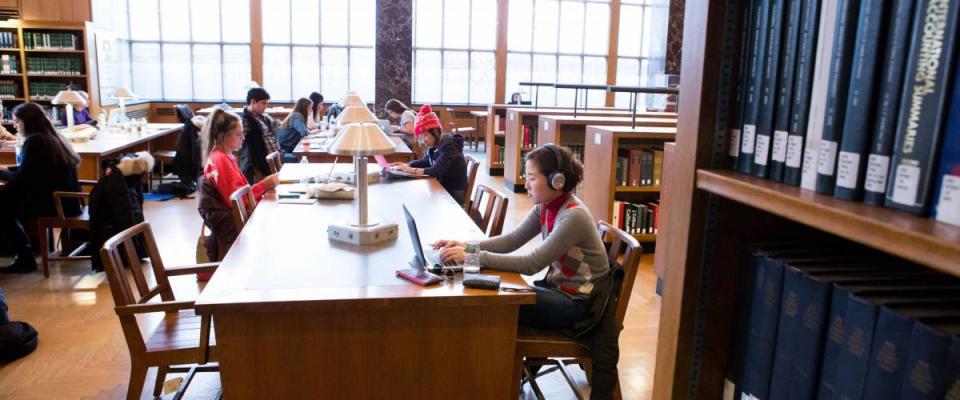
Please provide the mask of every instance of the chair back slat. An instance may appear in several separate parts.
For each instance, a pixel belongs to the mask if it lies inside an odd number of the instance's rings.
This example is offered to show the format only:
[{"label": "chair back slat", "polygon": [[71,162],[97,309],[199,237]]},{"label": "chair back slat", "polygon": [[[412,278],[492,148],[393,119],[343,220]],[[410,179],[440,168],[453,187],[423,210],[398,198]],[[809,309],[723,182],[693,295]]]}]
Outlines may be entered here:
[{"label": "chair back slat", "polygon": [[274,151],[266,156],[266,160],[272,173],[277,174],[282,166],[282,159],[281,155],[279,151]]},{"label": "chair back slat", "polygon": [[256,205],[256,201],[253,195],[250,185],[245,185],[230,195],[233,216],[238,230],[242,228],[252,213]]},{"label": "chair back slat", "polygon": [[622,326],[631,294],[638,271],[643,250],[636,238],[622,230],[615,227],[601,220],[598,224],[598,230],[605,244],[608,248],[608,259],[612,270],[622,272],[622,279],[618,287],[613,288],[618,298],[615,318],[618,326]]},{"label": "chair back slat", "polygon": [[468,211],[472,200],[472,194],[475,183],[479,166],[479,162],[472,156],[465,156],[467,163],[467,185],[464,197],[464,202],[463,206],[465,211]]},{"label": "chair back slat", "polygon": [[485,185],[481,184],[476,186],[476,189],[468,211],[468,214],[478,226],[482,230],[490,237],[501,235],[508,204],[508,200],[506,196],[491,188]]},{"label": "chair back slat", "polygon": [[132,240],[124,241],[124,247],[123,245],[127,263],[131,272],[137,291],[136,302],[140,303],[150,290],[150,286],[147,282],[143,272],[141,260],[134,244]]}]

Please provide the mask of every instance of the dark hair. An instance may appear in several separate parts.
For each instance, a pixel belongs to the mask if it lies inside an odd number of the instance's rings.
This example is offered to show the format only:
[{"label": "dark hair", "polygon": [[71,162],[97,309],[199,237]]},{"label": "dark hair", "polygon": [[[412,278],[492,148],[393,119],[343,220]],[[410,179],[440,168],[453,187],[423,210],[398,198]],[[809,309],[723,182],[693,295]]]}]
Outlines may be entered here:
[{"label": "dark hair", "polygon": [[247,105],[252,101],[270,100],[270,96],[268,92],[264,89],[259,87],[255,87],[248,90],[246,99]]},{"label": "dark hair", "polygon": [[385,104],[385,109],[386,109],[395,113],[400,114],[410,109],[405,104],[396,99],[389,99]]},{"label": "dark hair", "polygon": [[425,133],[430,135],[434,137],[436,144],[434,145],[438,145],[443,135],[443,133],[440,128],[429,128]]},{"label": "dark hair", "polygon": [[309,95],[309,99],[313,102],[312,109],[313,115],[317,115],[318,111],[322,106],[324,99],[323,95],[317,92],[313,92]]},{"label": "dark hair", "polygon": [[205,163],[209,156],[215,148],[222,148],[224,145],[225,134],[230,130],[234,123],[240,123],[240,118],[235,114],[218,107],[215,107],[213,111],[208,117],[200,133],[203,163]]},{"label": "dark hair", "polygon": [[63,165],[74,166],[80,164],[80,158],[72,146],[67,142],[66,138],[59,134],[55,129],[41,107],[35,103],[24,103],[17,106],[13,109],[13,114],[18,120],[22,121],[24,131],[20,133],[25,139],[35,136],[39,136],[45,141],[51,144],[54,159]]},{"label": "dark hair", "polygon": [[521,93],[517,92],[513,92],[515,93],[512,93],[510,102],[513,103],[514,103],[515,100],[518,103],[522,101],[522,97]]},{"label": "dark hair", "polygon": [[311,100],[306,98],[300,98],[296,102],[292,112],[283,120],[281,124],[281,128],[289,129],[292,122],[292,119],[295,114],[299,114],[306,120],[308,117],[308,112],[311,106]]},{"label": "dark hair", "polygon": [[[569,148],[564,146],[550,145],[553,150],[544,146],[539,147],[529,152],[524,159],[527,161],[533,161],[537,166],[541,173],[547,176],[555,172],[560,172],[564,174],[565,182],[563,189],[564,192],[572,192],[583,179],[583,167],[580,161],[575,158]],[[558,166],[558,160],[561,164]]]}]

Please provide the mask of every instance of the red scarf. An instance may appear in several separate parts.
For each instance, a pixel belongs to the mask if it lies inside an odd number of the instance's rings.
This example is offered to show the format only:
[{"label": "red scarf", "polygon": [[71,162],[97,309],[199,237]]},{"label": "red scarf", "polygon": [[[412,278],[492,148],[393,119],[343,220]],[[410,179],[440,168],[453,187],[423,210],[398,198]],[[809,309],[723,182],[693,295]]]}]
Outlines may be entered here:
[{"label": "red scarf", "polygon": [[[557,198],[545,204],[542,208],[539,218],[541,225],[546,225],[548,234],[552,232],[558,214],[561,206],[572,197],[570,193],[566,192]],[[565,208],[577,207],[577,202],[572,202]]]}]

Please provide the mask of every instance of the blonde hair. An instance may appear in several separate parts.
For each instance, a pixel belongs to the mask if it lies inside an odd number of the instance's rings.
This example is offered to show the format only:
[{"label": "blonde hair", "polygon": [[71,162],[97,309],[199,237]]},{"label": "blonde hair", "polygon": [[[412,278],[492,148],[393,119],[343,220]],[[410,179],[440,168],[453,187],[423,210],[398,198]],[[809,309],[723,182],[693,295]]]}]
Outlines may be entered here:
[{"label": "blonde hair", "polygon": [[293,119],[294,114],[298,113],[303,116],[304,120],[306,120],[310,111],[312,102],[309,98],[300,98],[296,102],[292,112],[286,116],[286,117],[281,123],[280,127],[283,129],[289,129]]},{"label": "blonde hair", "polygon": [[225,149],[225,139],[226,135],[231,129],[235,123],[240,123],[240,118],[234,113],[219,108],[215,108],[207,119],[201,131],[201,142],[203,163],[205,163],[212,151],[217,148],[221,149]]}]

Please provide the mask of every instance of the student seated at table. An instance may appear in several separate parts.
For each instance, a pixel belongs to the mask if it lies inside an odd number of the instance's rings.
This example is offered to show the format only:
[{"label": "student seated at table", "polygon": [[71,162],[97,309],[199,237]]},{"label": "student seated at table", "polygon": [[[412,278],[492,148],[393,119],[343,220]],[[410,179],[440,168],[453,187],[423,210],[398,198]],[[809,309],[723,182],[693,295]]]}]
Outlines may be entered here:
[{"label": "student seated at table", "polygon": [[309,96],[309,98],[312,103],[309,113],[306,119],[306,127],[312,131],[321,129],[321,121],[323,121],[325,117],[323,104],[324,98],[319,92],[312,92]]},{"label": "student seated at table", "polygon": [[[86,105],[80,104],[73,104],[74,123],[77,125],[84,124],[96,125],[97,121],[91,115]],[[67,125],[67,110],[64,113],[60,115],[59,121],[61,125]],[[89,102],[89,95],[84,91],[76,91],[86,102]]]},{"label": "student seated at table", "polygon": [[[592,317],[591,299],[600,298],[601,293],[593,293],[595,287],[604,287],[610,272],[607,254],[593,217],[582,201],[571,193],[582,180],[583,167],[566,147],[547,145],[529,152],[525,160],[525,188],[534,206],[525,219],[511,232],[481,241],[479,259],[482,266],[498,270],[517,272],[526,275],[533,275],[548,267],[545,278],[535,282],[536,304],[520,305],[519,324],[542,329],[573,329],[577,323]],[[434,242],[434,248],[443,248],[440,255],[443,260],[463,260],[465,244],[451,239]],[[527,254],[511,254],[538,235],[544,240]]]},{"label": "student seated at table", "polygon": [[303,137],[308,136],[311,132],[305,123],[311,108],[312,104],[311,100],[306,98],[299,98],[295,104],[293,111],[282,121],[278,134],[279,144],[283,152],[283,157],[285,162],[295,162],[296,158],[292,153]]},{"label": "student seated at table", "polygon": [[522,104],[522,98],[521,93],[517,92],[513,92],[515,93],[512,93],[511,98],[508,104]]},{"label": "student seated at table", "polygon": [[417,116],[414,132],[418,140],[428,149],[423,158],[409,163],[393,163],[396,168],[406,173],[436,177],[439,182],[455,200],[458,204],[463,204],[466,193],[467,180],[466,171],[466,161],[463,151],[464,137],[457,134],[442,134],[441,129],[441,124],[436,114],[432,112],[431,105],[424,105]]},{"label": "student seated at table", "polygon": [[[16,135],[8,131],[4,125],[0,125],[0,140],[9,141],[13,141],[17,139]],[[4,116],[5,112],[2,101],[0,101],[0,116]]]},{"label": "student seated at table", "polygon": [[248,90],[246,99],[247,103],[241,115],[243,130],[245,135],[239,155],[239,167],[249,182],[258,182],[271,173],[266,157],[270,153],[281,150],[274,129],[272,120],[264,113],[269,104],[270,95],[264,88],[255,87]]},{"label": "student seated at table", "polygon": [[[27,221],[42,217],[53,217],[57,215],[52,192],[59,191],[80,192],[77,167],[81,159],[69,142],[56,131],[41,107],[34,103],[25,103],[16,107],[13,112],[16,129],[24,138],[21,154],[21,161],[16,171],[0,168],[0,180],[6,181],[6,187],[0,190],[0,232],[16,251],[16,257],[13,263],[0,270],[5,273],[27,273],[37,270],[37,265],[32,253],[30,239],[22,225]],[[62,204],[65,215],[74,216],[81,214],[80,203],[68,198]]]},{"label": "student seated at table", "polygon": [[407,145],[418,157],[422,156],[418,146],[414,131],[417,114],[406,105],[397,99],[390,99],[385,104],[385,109],[389,117],[394,120],[399,119],[399,125],[390,125],[394,134],[403,134],[402,139]]}]

